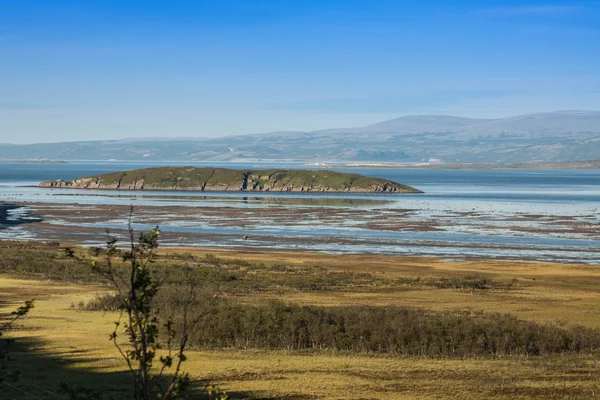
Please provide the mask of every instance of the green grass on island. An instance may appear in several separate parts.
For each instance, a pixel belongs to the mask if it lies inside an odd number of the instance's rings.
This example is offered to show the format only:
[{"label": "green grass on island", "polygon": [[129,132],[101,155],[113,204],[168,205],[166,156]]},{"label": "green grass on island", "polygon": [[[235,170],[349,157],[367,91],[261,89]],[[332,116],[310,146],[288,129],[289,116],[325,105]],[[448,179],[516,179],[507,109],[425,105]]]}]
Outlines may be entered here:
[{"label": "green grass on island", "polygon": [[385,179],[354,174],[330,171],[290,170],[271,169],[267,170],[238,170],[222,168],[166,167],[159,167],[111,173],[76,179],[71,181],[56,180],[40,183],[44,187],[55,187],[122,190],[180,190],[203,191],[254,191],[299,192],[327,192],[340,193],[344,192],[367,193],[422,193],[418,189]]}]

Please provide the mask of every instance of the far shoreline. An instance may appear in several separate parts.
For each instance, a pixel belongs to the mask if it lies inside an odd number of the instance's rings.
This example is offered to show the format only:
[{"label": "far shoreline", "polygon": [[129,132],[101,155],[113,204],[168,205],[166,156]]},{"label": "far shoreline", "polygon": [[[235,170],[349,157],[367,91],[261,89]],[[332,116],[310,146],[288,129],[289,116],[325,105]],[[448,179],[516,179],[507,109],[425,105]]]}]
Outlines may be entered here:
[{"label": "far shoreline", "polygon": [[16,163],[25,164],[68,164],[68,162],[63,160],[43,159],[16,159],[4,158],[0,158],[0,163],[11,163],[18,164]]},{"label": "far shoreline", "polygon": [[330,168],[359,168],[382,169],[413,170],[600,170],[600,160],[593,160],[589,161],[583,161],[544,163],[513,163],[515,164],[493,163],[419,163],[413,164],[368,162],[362,163],[308,164],[304,166],[308,167],[329,169]]},{"label": "far shoreline", "polygon": [[[414,162],[410,163],[369,161],[361,162],[340,161],[326,162],[311,162],[307,160],[279,160],[242,159],[229,161],[216,161],[220,166],[236,169],[242,164],[261,164],[258,168],[277,167],[287,169],[302,169],[306,168],[317,169],[355,168],[376,169],[419,170],[600,170],[600,160],[541,162],[504,163],[454,163],[432,162]],[[93,163],[110,164],[141,164],[166,166],[195,165],[203,165],[216,162],[215,161],[199,160],[83,160],[79,159],[67,160],[37,159],[5,159],[0,159],[0,163],[45,164]]]}]

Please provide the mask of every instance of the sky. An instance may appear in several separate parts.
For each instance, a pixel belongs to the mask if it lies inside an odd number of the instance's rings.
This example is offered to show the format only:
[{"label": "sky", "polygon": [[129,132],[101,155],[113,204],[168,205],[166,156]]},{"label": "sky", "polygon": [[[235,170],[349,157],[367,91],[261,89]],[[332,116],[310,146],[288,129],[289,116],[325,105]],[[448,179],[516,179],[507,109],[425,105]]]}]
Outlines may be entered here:
[{"label": "sky", "polygon": [[559,110],[600,110],[600,0],[565,1],[339,0],[0,0],[0,143],[23,143],[149,137],[209,137],[273,131],[300,131],[359,126],[410,114],[439,114],[486,118]]}]

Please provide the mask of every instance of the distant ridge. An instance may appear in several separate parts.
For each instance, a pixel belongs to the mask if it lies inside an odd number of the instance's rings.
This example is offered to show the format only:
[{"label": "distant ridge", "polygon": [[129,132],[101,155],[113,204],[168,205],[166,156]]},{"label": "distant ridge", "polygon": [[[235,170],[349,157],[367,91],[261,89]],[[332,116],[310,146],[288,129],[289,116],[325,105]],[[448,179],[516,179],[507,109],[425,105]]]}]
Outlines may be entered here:
[{"label": "distant ridge", "polygon": [[0,157],[31,159],[92,160],[207,161],[239,161],[366,162],[426,162],[431,159],[443,163],[520,163],[576,161],[596,159],[600,153],[600,111],[568,110],[493,119],[478,119],[439,115],[418,115],[401,117],[361,127],[320,130],[308,132],[276,132],[215,138],[146,138],[111,141],[92,141],[23,145],[0,144]]}]

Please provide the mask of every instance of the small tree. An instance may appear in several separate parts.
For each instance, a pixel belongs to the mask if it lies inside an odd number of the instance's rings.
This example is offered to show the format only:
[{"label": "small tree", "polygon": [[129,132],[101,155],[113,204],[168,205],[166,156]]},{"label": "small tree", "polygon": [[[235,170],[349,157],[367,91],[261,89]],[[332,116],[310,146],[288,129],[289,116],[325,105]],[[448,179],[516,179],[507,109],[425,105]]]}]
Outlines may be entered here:
[{"label": "small tree", "polygon": [[[171,400],[179,398],[190,382],[189,374],[181,372],[182,363],[186,360],[185,352],[189,335],[199,321],[205,316],[207,312],[191,315],[191,308],[197,301],[197,283],[191,278],[181,300],[182,307],[181,312],[182,323],[180,332],[175,332],[173,318],[160,322],[154,302],[159,291],[164,282],[158,279],[152,272],[150,266],[153,261],[158,244],[159,228],[141,234],[136,242],[130,219],[128,227],[129,239],[129,249],[121,252],[117,247],[117,239],[109,237],[106,248],[106,256],[103,263],[92,262],[93,269],[112,283],[121,302],[119,306],[120,315],[115,324],[115,329],[110,335],[110,339],[126,362],[134,378],[134,399],[139,400],[148,400],[152,399]],[[160,365],[155,367],[156,352],[161,348],[158,340],[161,323],[166,335],[165,354],[158,358]],[[115,266],[114,260],[119,255],[126,264],[126,269]],[[121,336],[125,336],[129,343],[124,346],[119,340]],[[165,375],[168,369],[170,377]]]}]

